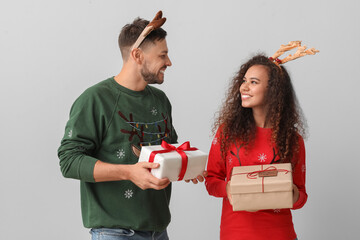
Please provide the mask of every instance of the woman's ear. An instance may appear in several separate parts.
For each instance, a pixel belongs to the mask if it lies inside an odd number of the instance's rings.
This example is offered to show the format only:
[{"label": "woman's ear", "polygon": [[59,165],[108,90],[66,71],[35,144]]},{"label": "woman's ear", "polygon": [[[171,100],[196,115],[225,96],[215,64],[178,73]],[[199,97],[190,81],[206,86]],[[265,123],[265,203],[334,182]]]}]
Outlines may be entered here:
[{"label": "woman's ear", "polygon": [[130,55],[137,64],[142,64],[144,56],[142,55],[144,54],[142,50],[138,48],[134,48],[133,50],[132,48]]}]

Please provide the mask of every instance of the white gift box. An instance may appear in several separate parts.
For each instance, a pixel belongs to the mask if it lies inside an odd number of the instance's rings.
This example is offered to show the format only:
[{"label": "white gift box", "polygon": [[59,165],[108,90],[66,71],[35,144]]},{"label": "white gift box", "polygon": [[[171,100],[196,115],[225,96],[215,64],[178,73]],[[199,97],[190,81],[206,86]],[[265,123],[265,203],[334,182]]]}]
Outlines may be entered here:
[{"label": "white gift box", "polygon": [[[183,162],[182,157],[176,150],[169,150],[169,152],[163,153],[157,153],[153,160],[154,163],[158,163],[161,165],[157,168],[151,170],[152,175],[158,178],[167,178],[171,181],[179,181],[179,175],[181,171],[183,166]],[[185,150],[183,151],[187,157],[187,167],[182,170],[186,170],[184,175],[183,180],[195,179],[198,175],[202,175],[205,168],[208,155],[203,152],[199,150],[195,150],[189,151]],[[150,156],[152,152],[164,150],[163,145],[155,145],[151,146],[142,146],[141,151],[139,158],[139,162],[149,162]],[[173,144],[172,146],[177,148],[183,144]]]}]

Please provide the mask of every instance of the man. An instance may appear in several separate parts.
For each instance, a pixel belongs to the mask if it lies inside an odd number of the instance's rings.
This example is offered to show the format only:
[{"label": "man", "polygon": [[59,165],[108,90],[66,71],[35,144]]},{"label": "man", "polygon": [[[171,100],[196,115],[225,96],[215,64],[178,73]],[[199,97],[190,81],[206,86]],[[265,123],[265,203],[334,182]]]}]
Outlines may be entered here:
[{"label": "man", "polygon": [[[85,227],[90,228],[94,240],[106,235],[119,236],[111,239],[139,239],[168,239],[166,228],[170,221],[169,203],[171,192],[171,185],[169,179],[158,179],[151,175],[149,169],[160,167],[158,163],[137,162],[141,146],[160,144],[162,140],[172,143],[177,143],[177,134],[172,124],[171,105],[165,94],[160,90],[147,84],[163,84],[165,70],[172,65],[168,55],[168,50],[165,38],[167,33],[160,27],[154,30],[139,43],[139,37],[149,22],[138,17],[130,24],[124,26],[119,36],[119,45],[123,60],[123,66],[119,74],[101,82],[87,89],[73,104],[58,154],[62,173],[65,177],[79,179],[81,183],[81,202],[83,222]],[[200,175],[197,180],[204,181]]]}]

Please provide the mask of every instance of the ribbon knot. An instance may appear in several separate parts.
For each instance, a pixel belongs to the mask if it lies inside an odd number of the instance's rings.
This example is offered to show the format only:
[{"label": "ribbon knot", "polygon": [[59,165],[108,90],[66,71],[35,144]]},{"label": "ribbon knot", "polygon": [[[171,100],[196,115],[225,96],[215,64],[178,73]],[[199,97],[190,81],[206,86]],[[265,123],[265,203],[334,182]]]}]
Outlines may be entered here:
[{"label": "ribbon knot", "polygon": [[249,172],[233,174],[232,176],[237,175],[241,175],[246,174],[247,178],[250,179],[254,179],[261,178],[262,190],[263,194],[264,192],[264,182],[265,176],[261,176],[260,174],[266,172],[273,172],[271,171],[283,172],[286,174],[287,174],[292,171],[290,171],[285,169],[279,169],[274,166],[270,166],[265,169],[264,170],[263,165],[261,165],[261,170]]},{"label": "ribbon knot", "polygon": [[169,144],[163,140],[161,144],[161,147],[165,149],[164,150],[152,151],[149,158],[149,162],[154,162],[154,161],[156,154],[166,153],[174,151],[178,152],[181,156],[182,162],[181,169],[178,177],[178,181],[184,180],[183,179],[187,169],[188,161],[188,157],[184,151],[195,151],[199,149],[192,147],[191,148],[189,141],[185,142],[178,147],[172,146],[174,145]]},{"label": "ribbon knot", "polygon": [[276,167],[272,166],[269,167],[263,170],[263,166],[262,168],[261,166],[262,170],[255,171],[247,173],[247,177],[250,179],[256,179],[258,177],[263,177],[259,175],[261,174],[259,173],[269,172],[278,171],[278,169]]}]

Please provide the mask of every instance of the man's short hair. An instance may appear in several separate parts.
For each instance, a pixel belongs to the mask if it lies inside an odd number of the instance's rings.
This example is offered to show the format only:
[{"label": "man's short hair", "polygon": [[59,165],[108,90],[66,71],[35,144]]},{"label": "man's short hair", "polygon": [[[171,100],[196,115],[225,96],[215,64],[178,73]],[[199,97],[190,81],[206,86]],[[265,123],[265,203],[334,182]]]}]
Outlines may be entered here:
[{"label": "man's short hair", "polygon": [[[136,18],[131,24],[126,24],[122,29],[119,35],[118,42],[121,53],[124,60],[127,60],[130,53],[131,48],[144,29],[149,23],[149,21],[140,18]],[[152,31],[144,40],[140,45],[139,47],[144,48],[146,48],[150,43],[154,44],[156,40],[162,40],[166,38],[167,32],[161,28]]]}]

